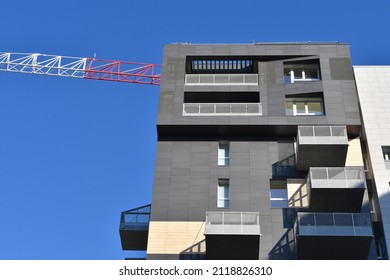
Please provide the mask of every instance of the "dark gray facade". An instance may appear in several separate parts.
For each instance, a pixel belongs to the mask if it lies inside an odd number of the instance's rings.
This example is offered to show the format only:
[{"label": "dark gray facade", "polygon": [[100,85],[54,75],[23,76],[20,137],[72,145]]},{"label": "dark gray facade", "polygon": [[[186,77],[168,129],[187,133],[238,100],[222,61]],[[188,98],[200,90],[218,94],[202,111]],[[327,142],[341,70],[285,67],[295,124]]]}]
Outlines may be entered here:
[{"label": "dark gray facade", "polygon": [[[349,196],[351,174],[361,174],[359,166],[348,168],[347,158],[352,152],[348,141],[359,138],[361,123],[357,95],[350,58],[349,44],[281,43],[273,44],[220,45],[171,44],[164,47],[163,68],[157,125],[158,137],[147,255],[148,259],[212,259],[217,258],[252,259],[254,255],[245,255],[248,243],[257,240],[255,253],[257,259],[327,259],[336,258],[351,259],[371,258],[373,247],[371,225],[367,226],[367,196],[364,183],[351,188],[359,189],[356,194]],[[261,234],[225,232],[217,233],[206,226],[221,225],[209,216],[242,213],[240,222],[234,221],[230,225],[241,223],[245,228],[244,216],[257,212]],[[323,172],[328,174],[325,180],[343,177],[348,186],[344,189],[342,181],[324,191],[314,177]],[[228,158],[224,165],[219,164],[219,144],[228,143]],[[337,233],[341,220],[355,232],[351,238],[349,231]],[[317,208],[309,202],[320,201],[321,194],[331,202]],[[305,221],[316,217],[315,233],[310,233]],[[321,232],[321,228],[330,216],[333,232]],[[188,239],[172,251],[171,241],[181,239],[185,234]],[[291,179],[304,182],[298,190],[291,191]],[[339,254],[331,248],[344,245],[348,247],[342,248],[344,252],[354,248],[355,252]],[[304,143],[304,132],[313,129],[312,142]],[[356,235],[359,219],[366,230]],[[291,200],[301,192],[299,206]],[[324,213],[309,215],[303,213],[311,213],[310,207]],[[342,142],[333,142],[337,136],[344,137]],[[229,187],[224,189],[219,187],[221,180]],[[310,252],[320,243],[319,252]],[[314,174],[310,182],[306,183],[309,174]],[[206,247],[197,251],[191,249],[202,246]],[[327,253],[323,244],[332,249]],[[274,189],[277,197],[272,198]]]}]

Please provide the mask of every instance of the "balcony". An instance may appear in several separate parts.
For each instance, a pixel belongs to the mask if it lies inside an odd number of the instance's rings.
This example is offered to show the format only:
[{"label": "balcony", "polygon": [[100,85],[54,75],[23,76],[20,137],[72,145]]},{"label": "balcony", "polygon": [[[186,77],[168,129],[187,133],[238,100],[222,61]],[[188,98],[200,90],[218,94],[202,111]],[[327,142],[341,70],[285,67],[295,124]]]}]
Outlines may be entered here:
[{"label": "balcony", "polygon": [[146,250],[147,244],[150,216],[151,204],[125,211],[121,213],[120,230],[120,234],[122,246],[122,250]]},{"label": "balcony", "polygon": [[345,126],[298,126],[297,145],[297,170],[307,170],[311,167],[338,167],[345,166],[346,157],[348,149],[348,138],[347,131]]},{"label": "balcony", "polygon": [[317,259],[327,260],[338,259],[345,259],[349,260],[356,259],[367,259],[373,237],[372,227],[369,213],[298,213],[295,227],[297,259],[308,259],[312,260]]},{"label": "balcony", "polygon": [[293,178],[297,177],[300,178],[305,177],[305,173],[297,171],[296,160],[295,154],[293,154],[273,164],[272,165],[272,176],[274,179],[283,178]]},{"label": "balcony", "polygon": [[309,194],[309,211],[330,212],[360,212],[366,185],[365,177],[363,168],[357,167],[337,167],[333,168],[310,168],[307,181],[307,185]]},{"label": "balcony", "polygon": [[226,86],[243,85],[248,86],[253,85],[258,86],[258,74],[186,74],[185,79],[185,85],[188,86]]},{"label": "balcony", "polygon": [[260,227],[259,218],[260,214],[257,212],[206,212],[206,220],[205,231],[204,233],[206,237],[206,253],[207,259],[215,259],[219,260],[226,259],[259,259],[260,237]]},{"label": "balcony", "polygon": [[262,103],[183,103],[183,116],[262,116]]},{"label": "balcony", "polygon": [[234,235],[260,235],[259,213],[255,212],[206,212],[206,218],[205,235],[215,234]]}]

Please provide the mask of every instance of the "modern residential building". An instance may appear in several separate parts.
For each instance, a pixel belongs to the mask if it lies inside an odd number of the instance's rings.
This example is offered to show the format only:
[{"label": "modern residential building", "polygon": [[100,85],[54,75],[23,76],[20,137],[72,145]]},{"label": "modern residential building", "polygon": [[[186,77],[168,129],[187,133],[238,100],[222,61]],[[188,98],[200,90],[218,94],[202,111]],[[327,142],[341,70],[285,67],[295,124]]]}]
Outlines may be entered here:
[{"label": "modern residential building", "polygon": [[388,253],[390,250],[390,112],[389,108],[390,104],[390,66],[355,66],[354,71],[358,91],[363,122],[362,136],[363,140],[363,147],[368,190],[371,200],[370,204],[374,229],[378,257],[388,259]]},{"label": "modern residential building", "polygon": [[[389,198],[382,196],[388,190],[377,191],[369,167],[374,165],[373,160],[366,166],[364,156],[369,154],[370,137],[363,134],[359,103],[348,44],[334,43],[265,43],[241,45],[211,45],[173,44],[165,45],[157,125],[158,137],[153,189],[151,205],[135,208],[122,213],[120,232],[123,250],[145,250],[147,259],[368,259],[387,258],[387,249],[384,235],[388,230],[389,217],[382,214],[384,209],[389,207]],[[376,160],[381,156],[379,149],[383,149],[382,165],[390,151],[390,142],[376,143],[379,148],[375,150]],[[387,175],[387,187],[381,182],[380,188],[388,187],[389,174],[381,172],[377,176]]]}]

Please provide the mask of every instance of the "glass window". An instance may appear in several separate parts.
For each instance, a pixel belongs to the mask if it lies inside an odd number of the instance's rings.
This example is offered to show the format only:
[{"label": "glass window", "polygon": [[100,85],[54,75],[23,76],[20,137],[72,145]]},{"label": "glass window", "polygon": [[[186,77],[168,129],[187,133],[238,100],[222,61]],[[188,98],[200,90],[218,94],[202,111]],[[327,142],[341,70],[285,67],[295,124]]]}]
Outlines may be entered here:
[{"label": "glass window", "polygon": [[285,64],[284,67],[284,73],[285,83],[304,82],[312,81],[316,81],[320,80],[319,62],[317,61],[318,62],[313,62],[305,64],[306,63],[297,63]]},{"label": "glass window", "polygon": [[288,206],[288,198],[287,189],[285,188],[281,189],[270,189],[270,194],[271,208],[287,208]]},{"label": "glass window", "polygon": [[218,179],[218,183],[217,206],[219,208],[229,208],[229,202],[230,198],[229,193],[229,179]]},{"label": "glass window", "polygon": [[306,114],[306,102],[303,100],[299,100],[301,101],[295,101],[296,111],[295,109],[296,113],[297,114]]},{"label": "glass window", "polygon": [[228,166],[229,164],[229,160],[230,146],[228,141],[221,141],[219,142],[218,151],[218,165],[221,166]]},{"label": "glass window", "polygon": [[287,116],[308,115],[317,115],[319,116],[324,115],[323,104],[323,102],[321,98],[286,98],[285,104],[286,114]]},{"label": "glass window", "polygon": [[307,79],[311,79],[318,80],[319,78],[319,70],[317,65],[307,65],[305,69],[304,70],[305,74],[305,78]]},{"label": "glass window", "polygon": [[307,111],[309,114],[318,115],[323,115],[322,104],[322,102],[317,100],[318,101],[309,101],[308,99],[307,104]]},{"label": "glass window", "polygon": [[291,100],[286,100],[285,105],[286,110],[286,114],[287,116],[292,115],[294,115],[293,106],[293,101]]},{"label": "glass window", "polygon": [[386,161],[390,161],[390,146],[382,146],[382,150],[384,159]]}]

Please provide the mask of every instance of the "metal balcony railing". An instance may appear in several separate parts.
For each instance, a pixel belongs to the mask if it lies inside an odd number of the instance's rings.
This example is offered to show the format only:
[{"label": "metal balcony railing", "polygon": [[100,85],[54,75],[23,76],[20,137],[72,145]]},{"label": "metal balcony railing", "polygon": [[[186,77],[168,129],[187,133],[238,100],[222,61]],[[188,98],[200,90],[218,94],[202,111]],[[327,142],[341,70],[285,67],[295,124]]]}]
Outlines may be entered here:
[{"label": "metal balcony railing", "polygon": [[292,178],[303,175],[302,172],[297,171],[296,162],[296,156],[297,155],[293,154],[288,157],[284,159],[273,164],[272,165],[272,174],[273,178]]},{"label": "metal balcony railing", "polygon": [[370,213],[297,213],[296,228],[298,235],[313,236],[313,235],[320,236],[372,236],[373,234],[370,216]]},{"label": "metal balcony railing", "polygon": [[186,74],[185,79],[185,85],[190,86],[195,86],[210,85],[214,86],[223,85],[258,85],[258,74]]},{"label": "metal balcony railing", "polygon": [[262,103],[183,103],[183,116],[214,116],[218,115],[223,116],[233,116],[231,115],[240,116],[262,116]]},{"label": "metal balcony railing", "polygon": [[149,226],[150,218],[151,204],[125,211],[121,213],[120,230],[148,230]]},{"label": "metal balcony railing", "polygon": [[205,235],[211,234],[234,235],[261,235],[260,231],[259,214],[258,212],[206,212],[206,216]]},{"label": "metal balcony railing", "polygon": [[348,144],[348,138],[347,131],[345,126],[298,126],[298,144]]},{"label": "metal balcony railing", "polygon": [[364,172],[363,168],[359,167],[311,167],[309,171],[308,177],[307,184],[309,188],[366,188],[366,184]]}]

